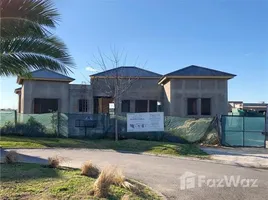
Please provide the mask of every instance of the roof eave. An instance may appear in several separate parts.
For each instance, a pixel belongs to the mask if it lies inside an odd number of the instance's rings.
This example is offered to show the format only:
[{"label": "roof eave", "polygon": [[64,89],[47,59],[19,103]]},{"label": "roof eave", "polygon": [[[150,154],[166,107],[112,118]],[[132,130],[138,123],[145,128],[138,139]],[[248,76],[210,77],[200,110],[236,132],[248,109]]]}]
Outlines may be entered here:
[{"label": "roof eave", "polygon": [[171,79],[226,79],[228,80],[233,78],[237,75],[232,75],[228,76],[165,76],[160,79],[158,83],[159,84],[163,84],[166,80]]},{"label": "roof eave", "polygon": [[22,80],[21,77],[18,76],[17,79],[16,83],[17,81],[17,84],[22,84]]},{"label": "roof eave", "polygon": [[114,76],[95,76],[91,75],[90,77],[91,79],[98,78],[115,78],[128,79],[132,79],[130,78],[135,79],[159,79],[159,77],[146,77],[132,76],[116,76],[118,77]]},{"label": "roof eave", "polygon": [[43,81],[41,80],[46,81],[50,81],[65,82],[71,82],[75,80],[75,79],[72,78],[68,79],[56,79],[42,78],[26,78],[18,77],[17,79],[17,83],[20,84],[22,84],[23,80],[32,80]]},{"label": "roof eave", "polygon": [[162,77],[158,82],[159,86],[160,85],[164,84],[165,81],[168,81],[168,77],[166,76]]},{"label": "roof eave", "polygon": [[16,88],[14,91],[15,94],[17,94],[21,92],[21,88]]}]

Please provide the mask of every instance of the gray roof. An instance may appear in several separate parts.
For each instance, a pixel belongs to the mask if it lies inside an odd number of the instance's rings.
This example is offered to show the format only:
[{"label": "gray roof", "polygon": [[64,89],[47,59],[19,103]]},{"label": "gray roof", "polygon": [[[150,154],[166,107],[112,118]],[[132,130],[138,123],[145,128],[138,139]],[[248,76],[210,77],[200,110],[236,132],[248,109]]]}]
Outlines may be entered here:
[{"label": "gray roof", "polygon": [[92,75],[90,76],[96,77],[94,76],[99,77],[97,76],[106,77],[118,76],[123,77],[139,77],[159,78],[163,75],[153,72],[143,69],[133,66],[120,66],[122,67],[115,68],[98,73]]},{"label": "gray roof", "polygon": [[220,71],[203,67],[194,65],[193,65],[180,69],[176,71],[169,73],[163,76],[207,76],[211,77],[212,76],[220,76],[224,77],[225,76],[229,77],[232,76],[232,77],[236,76],[236,75]]},{"label": "gray roof", "polygon": [[[67,76],[51,70],[45,69],[41,69],[31,72],[31,79],[49,80],[54,80],[70,82],[74,80],[76,80],[72,78]],[[23,77],[18,77],[18,83],[21,83],[21,80],[26,79],[28,79]]]},{"label": "gray roof", "polygon": [[263,102],[261,103],[243,103],[243,107],[248,107],[261,106],[265,107],[268,106],[268,103]]},{"label": "gray roof", "polygon": [[42,69],[38,70],[31,72],[33,78],[43,78],[54,79],[58,79],[71,80],[69,79],[75,80],[72,78],[67,76],[51,70],[45,69]]}]

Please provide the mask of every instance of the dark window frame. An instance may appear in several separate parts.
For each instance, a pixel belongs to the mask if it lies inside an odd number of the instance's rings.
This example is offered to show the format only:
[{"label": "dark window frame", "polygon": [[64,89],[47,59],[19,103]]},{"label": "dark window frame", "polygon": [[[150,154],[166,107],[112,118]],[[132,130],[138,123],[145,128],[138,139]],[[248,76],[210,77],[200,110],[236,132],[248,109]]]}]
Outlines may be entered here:
[{"label": "dark window frame", "polygon": [[[122,113],[126,113],[130,112],[130,100],[122,100],[121,105],[121,111]],[[125,109],[126,107],[126,111]]]},{"label": "dark window frame", "polygon": [[78,111],[81,112],[88,112],[88,99],[79,99],[78,102],[79,106],[78,104]]},{"label": "dark window frame", "polygon": [[[187,98],[187,115],[198,115],[197,102],[198,104],[198,98]],[[193,107],[190,107],[191,106]]]},{"label": "dark window frame", "polygon": [[[211,109],[212,111],[211,106],[211,98],[201,98],[201,115],[211,115]],[[203,105],[206,103],[207,103],[207,105]],[[208,102],[205,102],[206,101]]]},{"label": "dark window frame", "polygon": [[157,112],[157,100],[149,100],[149,112]]},{"label": "dark window frame", "polygon": [[48,113],[53,112],[57,112],[59,109],[59,99],[49,98],[34,98],[33,103],[33,113],[35,114]]},{"label": "dark window frame", "polygon": [[[135,100],[135,113],[146,112],[148,112],[148,100]],[[139,107],[136,105],[140,104]],[[146,108],[145,105],[145,101],[146,103]]]}]

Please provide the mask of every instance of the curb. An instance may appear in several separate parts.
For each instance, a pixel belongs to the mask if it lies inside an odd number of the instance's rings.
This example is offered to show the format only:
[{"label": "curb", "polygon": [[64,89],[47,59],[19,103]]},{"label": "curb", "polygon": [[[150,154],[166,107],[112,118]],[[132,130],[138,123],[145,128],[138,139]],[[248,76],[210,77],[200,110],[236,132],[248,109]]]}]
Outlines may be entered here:
[{"label": "curb", "polygon": [[186,157],[180,156],[182,157],[169,155],[157,154],[143,153],[141,154],[152,156],[164,157],[176,159],[187,160],[194,161],[207,162],[215,164],[220,164],[233,166],[237,167],[252,168],[268,170],[268,166],[267,165],[259,166],[254,165],[246,164],[241,163],[232,161],[220,160],[215,159],[211,158],[214,155],[207,155],[210,157],[206,158],[207,157],[202,158],[190,157]]},{"label": "curb", "polygon": [[163,200],[167,200],[167,198],[160,192],[147,185],[143,183],[138,181],[139,180],[131,179],[127,179],[135,183],[143,186],[149,189],[155,193]]},{"label": "curb", "polygon": [[178,156],[163,154],[157,154],[142,152],[127,151],[123,150],[102,149],[98,149],[80,148],[63,148],[47,147],[45,148],[1,148],[1,150],[14,150],[18,149],[23,150],[68,150],[81,150],[100,151],[107,152],[126,153],[131,154],[144,155],[157,157],[161,157],[173,159],[177,159],[194,161],[207,162],[215,164],[221,164],[233,166],[237,167],[252,168],[259,169],[268,170],[268,166],[264,165],[265,166],[259,166],[247,164],[239,163],[231,161],[221,160],[217,160],[210,157],[214,155],[208,155],[208,157],[200,158],[194,157]]}]

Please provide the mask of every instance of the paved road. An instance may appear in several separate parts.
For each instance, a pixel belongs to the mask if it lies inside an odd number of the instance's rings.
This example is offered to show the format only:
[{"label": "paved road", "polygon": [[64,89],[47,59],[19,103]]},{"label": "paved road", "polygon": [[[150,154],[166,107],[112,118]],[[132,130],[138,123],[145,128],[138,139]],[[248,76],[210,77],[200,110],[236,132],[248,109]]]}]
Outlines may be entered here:
[{"label": "paved road", "polygon": [[[185,200],[189,199],[206,200],[214,199],[235,200],[250,200],[255,199],[262,200],[267,200],[268,192],[268,170],[264,170],[251,168],[246,168],[221,164],[212,163],[205,161],[190,160],[177,158],[166,157],[162,157],[140,154],[121,153],[113,151],[90,150],[84,149],[16,149],[19,153],[24,155],[23,158],[26,161],[46,162],[46,159],[50,156],[58,155],[65,158],[65,162],[62,164],[72,167],[80,167],[83,162],[87,160],[91,160],[100,167],[102,167],[108,164],[114,164],[122,168],[125,173],[128,177],[134,178],[143,182],[165,195],[167,199],[181,199]],[[236,181],[237,177],[251,179],[258,179],[257,183],[258,187],[251,188],[247,187],[226,187],[225,181],[220,185],[225,187],[209,187],[201,183],[202,187],[197,187],[198,175],[205,176],[205,180],[212,179],[220,179],[224,177],[224,175],[229,176],[234,175]],[[186,172],[190,172],[194,174],[195,188],[182,190],[180,188],[181,184],[180,177]],[[247,184],[247,182],[243,182],[243,186]],[[209,184],[213,186],[213,181]]]},{"label": "paved road", "polygon": [[211,155],[212,158],[216,160],[225,161],[229,163],[238,164],[241,166],[248,166],[262,168],[267,168],[268,170],[268,149],[262,148],[242,148],[222,147],[212,148],[206,147],[202,147],[201,149]]}]

